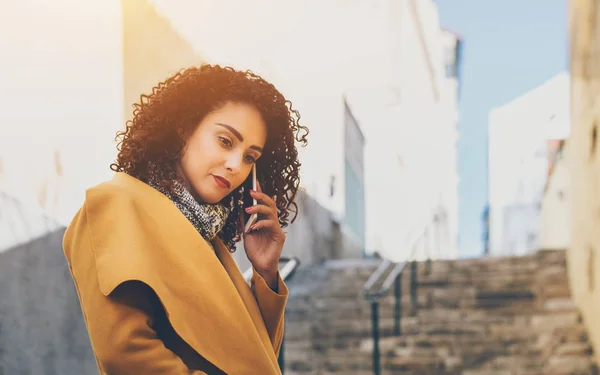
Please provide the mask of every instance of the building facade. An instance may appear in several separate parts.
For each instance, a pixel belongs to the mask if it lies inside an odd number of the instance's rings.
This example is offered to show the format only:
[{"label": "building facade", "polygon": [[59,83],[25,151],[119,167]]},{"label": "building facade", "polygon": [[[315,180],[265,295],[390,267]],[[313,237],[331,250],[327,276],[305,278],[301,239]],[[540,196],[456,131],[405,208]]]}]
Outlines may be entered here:
[{"label": "building facade", "polygon": [[[365,216],[365,188],[364,165],[364,152],[365,138],[351,110],[346,102],[344,102],[345,111],[344,116],[344,127],[345,131],[344,138],[344,169],[345,207],[344,221],[349,237],[352,239],[362,248],[364,254],[366,245]],[[332,195],[336,193],[333,189]]]},{"label": "building facade", "polygon": [[540,246],[540,233],[542,202],[548,179],[548,172],[555,154],[557,141],[567,138],[569,133],[569,78],[567,73],[561,73],[547,82],[507,104],[491,111],[489,117],[489,229],[489,255],[519,255],[538,250]]}]

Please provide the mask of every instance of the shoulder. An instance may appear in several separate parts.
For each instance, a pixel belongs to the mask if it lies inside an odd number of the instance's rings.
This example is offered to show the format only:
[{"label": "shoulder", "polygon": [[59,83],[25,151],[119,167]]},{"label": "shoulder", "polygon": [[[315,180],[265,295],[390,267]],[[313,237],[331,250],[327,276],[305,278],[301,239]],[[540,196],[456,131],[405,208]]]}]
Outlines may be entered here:
[{"label": "shoulder", "polygon": [[156,222],[162,217],[162,212],[155,213],[155,206],[161,204],[152,200],[161,199],[162,194],[148,185],[130,176],[116,176],[112,180],[101,183],[86,190],[85,201],[66,230],[63,242],[64,252],[73,268],[82,269],[96,268],[100,288],[103,294],[108,295],[122,282],[130,280],[146,280],[143,269],[157,269],[163,258],[163,253],[153,250],[153,246],[160,234]]},{"label": "shoulder", "polygon": [[113,179],[103,182],[86,190],[84,205],[87,208],[99,206],[121,206],[125,208],[136,204],[136,190],[146,187],[151,188],[142,182],[132,177],[125,174],[117,173]]},{"label": "shoulder", "polygon": [[166,200],[170,204],[169,199],[157,190],[144,182],[122,172],[117,172],[112,179],[101,183],[86,190],[85,200],[84,205],[89,215],[117,215],[122,216],[127,213],[136,214],[146,213],[150,210],[158,206],[164,206]]},{"label": "shoulder", "polygon": [[112,179],[101,183],[86,190],[84,202],[73,218],[66,231],[65,240],[69,243],[68,238],[90,236],[94,237],[109,233],[114,236],[124,230],[130,231],[135,229],[140,221],[147,213],[148,208],[153,206],[151,201],[155,196],[147,197],[150,192],[145,190],[153,190],[157,193],[159,199],[162,194],[151,187],[133,177],[118,172]]}]

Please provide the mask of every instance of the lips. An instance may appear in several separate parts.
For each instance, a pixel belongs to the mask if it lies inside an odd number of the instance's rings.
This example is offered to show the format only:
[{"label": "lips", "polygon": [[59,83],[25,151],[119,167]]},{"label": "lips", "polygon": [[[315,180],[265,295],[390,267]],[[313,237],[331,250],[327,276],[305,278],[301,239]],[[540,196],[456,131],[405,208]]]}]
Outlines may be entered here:
[{"label": "lips", "polygon": [[213,175],[213,177],[218,185],[223,188],[229,188],[231,184],[230,183],[227,179],[224,178],[219,176]]}]

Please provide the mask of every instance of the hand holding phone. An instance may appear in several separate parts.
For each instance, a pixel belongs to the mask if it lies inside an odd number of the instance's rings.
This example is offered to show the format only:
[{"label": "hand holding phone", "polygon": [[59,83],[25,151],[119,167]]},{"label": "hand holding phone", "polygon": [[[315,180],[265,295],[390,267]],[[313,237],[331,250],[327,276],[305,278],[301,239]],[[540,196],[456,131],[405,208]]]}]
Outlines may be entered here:
[{"label": "hand holding phone", "polygon": [[252,177],[247,179],[244,183],[246,186],[251,185],[254,192],[250,192],[251,199],[247,196],[244,204],[249,206],[252,201],[253,206],[245,209],[243,213],[242,220],[247,215],[251,215],[244,225],[244,233],[243,237],[244,245],[244,249],[248,258],[256,272],[262,277],[272,290],[276,291],[278,284],[278,266],[286,236],[282,229],[278,219],[278,212],[276,203],[276,199],[269,196],[262,191],[262,186],[257,179],[257,174],[256,167],[253,166]]}]

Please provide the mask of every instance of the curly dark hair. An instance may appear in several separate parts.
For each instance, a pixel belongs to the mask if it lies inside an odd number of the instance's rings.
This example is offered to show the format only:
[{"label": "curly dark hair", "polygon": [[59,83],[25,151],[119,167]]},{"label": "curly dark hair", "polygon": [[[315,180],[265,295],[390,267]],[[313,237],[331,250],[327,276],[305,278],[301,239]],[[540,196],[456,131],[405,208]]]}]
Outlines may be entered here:
[{"label": "curly dark hair", "polygon": [[[282,228],[287,226],[289,213],[295,212],[291,222],[296,219],[298,207],[294,201],[299,187],[299,163],[295,140],[305,146],[308,129],[299,124],[300,114],[272,84],[250,71],[241,71],[218,65],[203,64],[198,67],[189,67],[178,72],[153,88],[150,95],[140,95],[140,102],[134,104],[133,119],[127,121],[125,130],[117,132],[118,152],[117,161],[110,166],[114,172],[124,172],[145,182],[153,175],[158,178],[164,188],[173,189],[173,180],[183,182],[177,173],[176,166],[181,157],[187,139],[206,115],[230,102],[252,105],[259,111],[267,127],[267,138],[263,153],[257,162],[257,177],[265,194],[275,198],[278,211],[278,219]],[[235,242],[240,238],[241,230],[237,224],[240,213],[233,209],[219,235],[231,252],[235,251]],[[222,200],[227,205],[233,195],[236,202],[241,198],[237,189]]]}]

